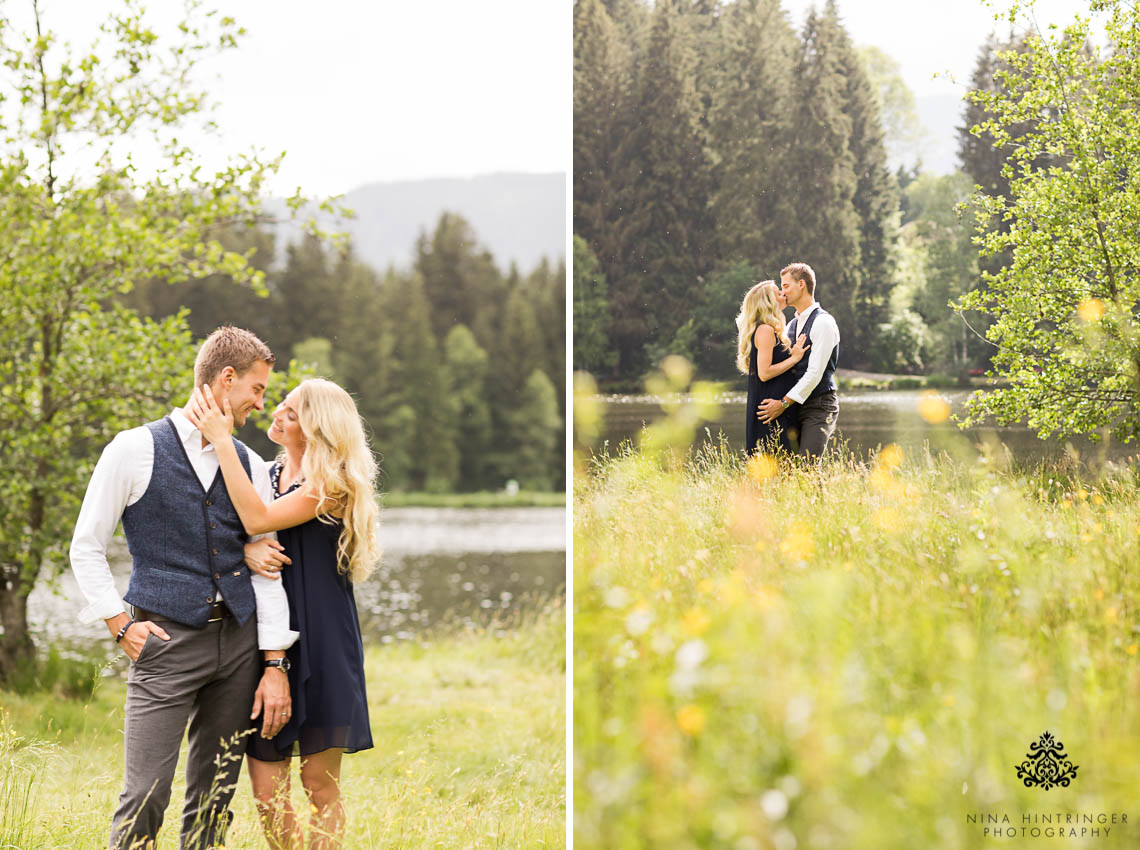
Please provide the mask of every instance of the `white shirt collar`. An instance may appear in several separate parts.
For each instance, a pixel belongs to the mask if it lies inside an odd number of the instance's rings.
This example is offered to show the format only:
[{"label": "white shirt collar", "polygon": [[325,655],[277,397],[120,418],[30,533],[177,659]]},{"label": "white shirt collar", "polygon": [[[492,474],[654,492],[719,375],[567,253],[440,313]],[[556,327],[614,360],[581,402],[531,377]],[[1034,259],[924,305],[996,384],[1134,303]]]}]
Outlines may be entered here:
[{"label": "white shirt collar", "polygon": [[820,306],[818,302],[814,302],[802,312],[797,312],[795,318],[801,320],[805,318],[812,310]]},{"label": "white shirt collar", "polygon": [[200,452],[214,449],[212,444],[208,443],[203,448],[202,441],[202,435],[198,428],[188,419],[182,408],[175,408],[170,412],[170,417],[176,429],[183,444],[188,447],[192,447],[196,451]]}]

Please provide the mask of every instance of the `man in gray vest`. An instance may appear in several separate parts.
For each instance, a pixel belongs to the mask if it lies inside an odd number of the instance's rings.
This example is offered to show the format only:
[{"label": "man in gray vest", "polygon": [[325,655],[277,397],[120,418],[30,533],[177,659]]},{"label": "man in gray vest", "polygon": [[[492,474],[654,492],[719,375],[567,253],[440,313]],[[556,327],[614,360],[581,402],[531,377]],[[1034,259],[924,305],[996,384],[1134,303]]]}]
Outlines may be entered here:
[{"label": "man in gray vest", "polygon": [[819,461],[836,426],[839,409],[835,376],[839,352],[839,331],[833,317],[821,308],[814,298],[816,283],[814,270],[805,263],[792,263],[781,270],[781,288],[789,306],[797,311],[787,330],[788,338],[794,340],[805,333],[811,345],[808,357],[800,360],[792,370],[798,381],[782,399],[767,399],[759,405],[758,418],[764,422],[773,422],[793,404],[799,404],[799,454]]},{"label": "man in gray vest", "polygon": [[[250,573],[244,562],[246,535],[224,485],[215,451],[179,408],[160,420],[118,434],[103,452],[92,475],[69,549],[73,571],[88,604],[79,615],[84,623],[104,619],[110,634],[130,659],[124,725],[125,777],[109,840],[111,850],[153,846],[168,804],[182,738],[189,723],[186,796],[179,844],[185,850],[201,850],[222,845],[251,720],[261,714],[260,734],[271,738],[286,723],[291,705],[284,650],[295,641],[282,584]],[[239,427],[252,409],[261,410],[273,354],[253,333],[226,325],[208,336],[195,361],[195,385],[209,384],[216,396],[228,398]],[[121,519],[133,562],[127,594],[119,596],[106,558],[107,544]],[[266,463],[238,442],[242,463],[264,499],[271,499]]]}]

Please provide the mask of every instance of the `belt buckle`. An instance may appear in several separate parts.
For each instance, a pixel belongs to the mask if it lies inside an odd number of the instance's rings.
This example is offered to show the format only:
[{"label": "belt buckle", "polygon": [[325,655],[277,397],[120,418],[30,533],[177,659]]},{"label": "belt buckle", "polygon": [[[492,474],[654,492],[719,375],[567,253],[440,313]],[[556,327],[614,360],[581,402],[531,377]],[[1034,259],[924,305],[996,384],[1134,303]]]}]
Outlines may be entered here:
[{"label": "belt buckle", "polygon": [[212,607],[212,613],[217,611],[217,616],[212,617],[207,620],[207,623],[217,622],[224,619],[225,613],[221,603],[215,603]]}]

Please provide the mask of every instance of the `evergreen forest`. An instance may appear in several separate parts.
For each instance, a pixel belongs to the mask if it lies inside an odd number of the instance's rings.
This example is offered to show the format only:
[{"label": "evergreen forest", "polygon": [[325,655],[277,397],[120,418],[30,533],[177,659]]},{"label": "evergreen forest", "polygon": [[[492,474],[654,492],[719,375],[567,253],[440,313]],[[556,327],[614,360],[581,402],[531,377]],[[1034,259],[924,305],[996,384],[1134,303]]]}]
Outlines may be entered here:
[{"label": "evergreen forest", "polygon": [[[811,12],[798,32],[777,0],[576,0],[574,11],[574,138],[573,273],[574,365],[614,389],[633,387],[668,354],[683,354],[705,378],[734,377],[735,317],[744,294],[754,282],[779,278],[780,268],[793,261],[808,261],[817,272],[817,300],[836,317],[843,337],[841,367],[894,374],[938,374],[964,381],[988,368],[994,347],[985,338],[989,316],[950,305],[984,284],[984,274],[1004,264],[1001,256],[978,260],[976,220],[970,205],[977,186],[989,195],[1009,194],[1002,167],[1008,154],[987,131],[970,132],[983,118],[980,105],[968,103],[958,135],[960,170],[947,176],[924,172],[920,158],[899,155],[922,129],[896,63],[880,49],[854,45],[834,0]],[[1000,54],[1018,44],[991,37],[979,50],[972,88],[993,88]]]},{"label": "evergreen forest", "polygon": [[[160,318],[188,308],[187,323],[196,340],[226,322],[248,328],[265,340],[277,357],[280,370],[293,358],[312,372],[336,381],[353,393],[381,465],[381,490],[434,492],[500,490],[512,480],[523,490],[551,491],[564,489],[565,351],[565,263],[542,260],[532,270],[500,269],[463,217],[445,211],[433,231],[417,238],[412,268],[377,270],[360,260],[352,248],[307,235],[278,251],[272,230],[262,227],[231,229],[218,238],[228,250],[250,255],[249,262],[264,274],[267,297],[222,275],[173,284],[157,279],[140,281],[117,300],[146,317]],[[239,435],[267,459],[278,451],[263,434],[265,423],[251,420]],[[267,396],[267,406],[281,401]]]}]

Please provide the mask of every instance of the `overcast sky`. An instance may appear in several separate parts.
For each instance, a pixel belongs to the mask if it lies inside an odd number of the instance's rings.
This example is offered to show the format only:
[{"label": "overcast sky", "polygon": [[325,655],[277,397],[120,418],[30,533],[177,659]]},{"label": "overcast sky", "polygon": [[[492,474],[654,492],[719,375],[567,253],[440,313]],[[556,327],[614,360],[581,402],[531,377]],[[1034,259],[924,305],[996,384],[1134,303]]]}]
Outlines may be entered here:
[{"label": "overcast sky", "polygon": [[[1009,33],[1008,21],[995,22],[994,15],[1009,7],[1008,3],[987,4],[977,0],[836,0],[841,19],[857,44],[878,46],[900,63],[904,79],[916,96],[963,93],[972,73],[979,49],[988,34],[995,30],[1003,36]],[[1048,24],[1068,25],[1079,11],[1087,17],[1088,4],[1079,0],[1038,0],[1036,19],[1043,31]],[[810,7],[823,8],[824,0],[781,0],[797,30],[801,27]],[[944,75],[947,70],[957,79],[957,85]]]},{"label": "overcast sky", "polygon": [[[244,0],[220,5],[249,31],[240,48],[211,62],[204,71],[220,107],[216,114],[224,136],[199,143],[210,164],[220,164],[225,152],[259,146],[269,153],[288,152],[274,193],[286,194],[299,185],[314,196],[344,192],[368,182],[483,174],[500,170],[542,172],[569,170],[571,157],[572,0],[327,0],[320,4],[295,0]],[[840,15],[857,43],[878,46],[900,62],[904,78],[916,95],[960,94],[971,73],[979,45],[991,30],[1008,31],[1008,24],[994,24],[995,8],[977,0],[839,0]],[[120,4],[106,0],[39,0],[48,23],[64,38],[83,44],[95,33],[97,23]],[[1066,23],[1087,5],[1079,0],[1038,0],[1038,23]],[[814,0],[782,0],[794,25],[799,28]],[[182,3],[166,0],[150,3],[157,20],[171,22]],[[3,8],[16,21],[26,17],[32,0],[7,0]],[[959,83],[934,75],[949,71]]]},{"label": "overcast sky", "polygon": [[[216,115],[224,134],[223,141],[202,140],[202,151],[220,161],[222,152],[260,146],[270,153],[287,152],[276,193],[287,193],[299,185],[313,195],[344,192],[368,182],[473,175],[501,171],[549,172],[569,170],[571,133],[572,5],[559,0],[328,0],[318,3],[295,0],[247,0],[205,3],[235,17],[249,32],[239,49],[209,63],[210,91],[221,104]],[[49,26],[63,38],[85,44],[109,11],[123,7],[108,0],[39,0]],[[182,4],[176,0],[150,0],[149,9],[158,21],[173,21]],[[17,21],[26,17],[32,0],[7,0],[3,9]]]}]

